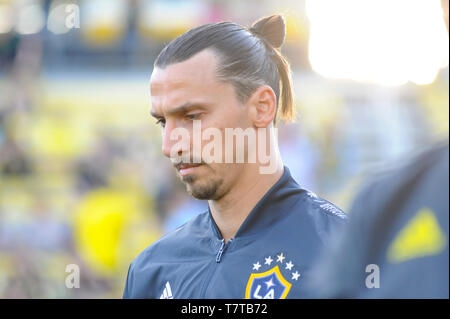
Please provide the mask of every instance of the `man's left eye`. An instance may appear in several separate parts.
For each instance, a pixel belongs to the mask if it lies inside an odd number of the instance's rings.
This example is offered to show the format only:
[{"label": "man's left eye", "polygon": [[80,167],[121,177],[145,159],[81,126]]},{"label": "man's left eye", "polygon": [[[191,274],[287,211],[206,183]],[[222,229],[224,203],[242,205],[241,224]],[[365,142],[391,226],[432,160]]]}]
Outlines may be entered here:
[{"label": "man's left eye", "polygon": [[198,119],[201,115],[201,113],[196,113],[194,114],[190,114],[186,115],[187,118],[191,120],[193,120]]}]

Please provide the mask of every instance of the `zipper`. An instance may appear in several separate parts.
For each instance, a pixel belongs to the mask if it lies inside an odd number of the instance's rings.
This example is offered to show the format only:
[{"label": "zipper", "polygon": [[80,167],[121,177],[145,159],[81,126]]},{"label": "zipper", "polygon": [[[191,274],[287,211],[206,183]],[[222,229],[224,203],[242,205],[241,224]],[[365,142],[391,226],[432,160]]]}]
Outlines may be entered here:
[{"label": "zipper", "polygon": [[212,267],[209,270],[204,282],[203,287],[202,286],[200,297],[201,295],[203,300],[205,297],[206,290],[210,281],[214,274],[217,266],[214,265],[220,262],[224,252],[233,239],[229,239],[228,243],[225,243],[225,242],[224,238],[223,240],[222,238],[220,247],[216,255],[215,263],[212,263]]},{"label": "zipper", "polygon": [[225,243],[225,240],[223,239],[222,238],[221,245],[218,252],[216,256],[216,261],[218,264],[221,260],[221,258],[228,245],[230,244],[233,239],[229,239],[228,243]]},{"label": "zipper", "polygon": [[221,245],[217,254],[216,258],[216,262],[219,263],[221,259],[221,258],[226,246],[225,241],[226,240],[222,239]]}]

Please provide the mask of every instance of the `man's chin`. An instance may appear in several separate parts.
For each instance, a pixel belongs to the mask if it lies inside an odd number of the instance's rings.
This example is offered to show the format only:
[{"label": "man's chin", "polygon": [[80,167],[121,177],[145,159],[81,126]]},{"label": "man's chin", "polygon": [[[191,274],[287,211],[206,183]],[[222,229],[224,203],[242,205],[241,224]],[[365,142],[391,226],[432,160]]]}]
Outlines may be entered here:
[{"label": "man's chin", "polygon": [[215,191],[208,190],[196,188],[192,188],[188,186],[187,185],[187,190],[189,194],[190,195],[194,198],[200,200],[209,200],[214,198]]},{"label": "man's chin", "polygon": [[188,193],[193,197],[199,200],[216,200],[218,197],[218,191],[219,187],[221,184],[221,182],[215,182],[206,183],[206,185],[202,184],[200,180],[196,180],[194,175],[192,182],[185,182],[186,188]]},{"label": "man's chin", "polygon": [[186,184],[191,184],[195,182],[196,178],[196,176],[194,175],[188,175],[186,176],[180,176],[181,180]]}]

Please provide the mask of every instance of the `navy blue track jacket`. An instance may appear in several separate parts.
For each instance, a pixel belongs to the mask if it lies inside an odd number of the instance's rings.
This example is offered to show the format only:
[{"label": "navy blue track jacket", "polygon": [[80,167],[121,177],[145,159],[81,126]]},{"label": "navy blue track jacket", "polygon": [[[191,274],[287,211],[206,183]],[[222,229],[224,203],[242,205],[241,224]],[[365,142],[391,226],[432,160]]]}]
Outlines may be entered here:
[{"label": "navy blue track jacket", "polygon": [[347,221],[346,215],[334,205],[301,188],[291,176],[286,166],[283,175],[262,198],[249,214],[233,238],[225,243],[214,221],[210,211],[204,212],[152,244],[136,257],[129,267],[123,298],[174,298],[179,299],[230,298],[268,299],[301,298],[309,295],[304,284],[311,267],[331,236],[331,233],[341,228]]}]

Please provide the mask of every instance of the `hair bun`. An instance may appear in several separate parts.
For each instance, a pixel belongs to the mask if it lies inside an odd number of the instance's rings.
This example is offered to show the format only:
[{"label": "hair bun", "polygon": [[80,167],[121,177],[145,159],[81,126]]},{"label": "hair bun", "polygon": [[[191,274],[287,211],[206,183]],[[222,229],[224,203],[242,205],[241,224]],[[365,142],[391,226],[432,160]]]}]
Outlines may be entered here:
[{"label": "hair bun", "polygon": [[285,21],[283,15],[274,15],[262,18],[255,22],[250,29],[250,32],[260,37],[261,37],[269,43],[275,48],[281,47],[285,40],[286,30]]}]

